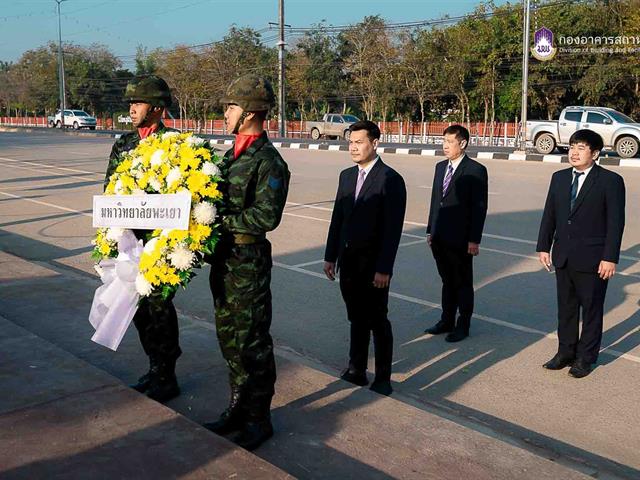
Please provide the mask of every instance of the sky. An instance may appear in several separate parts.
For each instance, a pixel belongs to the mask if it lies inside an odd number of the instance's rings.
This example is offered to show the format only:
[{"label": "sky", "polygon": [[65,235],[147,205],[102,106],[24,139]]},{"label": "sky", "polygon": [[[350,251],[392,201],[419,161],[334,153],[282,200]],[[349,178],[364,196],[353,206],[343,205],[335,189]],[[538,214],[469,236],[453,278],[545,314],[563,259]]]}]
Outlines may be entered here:
[{"label": "sky", "polygon": [[[97,43],[105,45],[122,60],[124,67],[131,69],[137,46],[141,45],[148,48],[170,48],[178,44],[196,45],[220,40],[232,25],[253,27],[258,30],[268,28],[270,22],[278,22],[278,0],[65,0],[61,3],[62,41],[83,45]],[[360,22],[364,16],[378,14],[391,23],[438,19],[445,15],[460,16],[470,12],[481,3],[476,0],[285,0],[285,23],[295,27],[307,27],[325,20],[328,25],[346,25]],[[15,61],[26,51],[58,39],[56,0],[0,0],[0,61]],[[275,46],[277,30],[263,32],[266,44]]]}]

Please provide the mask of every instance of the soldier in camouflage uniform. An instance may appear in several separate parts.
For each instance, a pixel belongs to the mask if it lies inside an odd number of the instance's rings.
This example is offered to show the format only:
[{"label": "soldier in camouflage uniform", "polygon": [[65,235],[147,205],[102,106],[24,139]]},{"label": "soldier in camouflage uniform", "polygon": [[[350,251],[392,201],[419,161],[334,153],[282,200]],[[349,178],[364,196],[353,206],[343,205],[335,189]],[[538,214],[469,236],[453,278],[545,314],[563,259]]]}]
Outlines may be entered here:
[{"label": "soldier in camouflage uniform", "polygon": [[217,334],[222,353],[229,367],[231,394],[230,405],[216,422],[205,424],[208,429],[221,435],[236,434],[229,438],[244,448],[253,450],[274,434],[270,419],[270,408],[276,377],[273,343],[269,332],[272,316],[272,301],[270,287],[272,261],[270,244],[265,233],[274,230],[280,222],[287,197],[290,173],[285,162],[269,140],[263,128],[264,119],[276,100],[271,86],[265,79],[255,75],[246,75],[233,82],[221,102],[225,105],[225,121],[230,131],[236,135],[234,146],[224,155],[223,172],[225,179],[222,215],[222,237],[216,248],[212,261],[210,284],[214,300]]},{"label": "soldier in camouflage uniform", "polygon": [[[162,402],[167,401],[177,396],[180,392],[175,375],[175,366],[177,358],[181,355],[177,316],[176,311],[171,298],[165,300],[158,294],[142,298],[133,320],[138,332],[142,346],[149,359],[149,371],[139,379],[137,383],[131,387],[153,399]],[[162,133],[176,130],[165,127],[161,120],[164,109],[171,105],[171,94],[167,82],[156,76],[147,76],[132,81],[126,86],[125,99],[129,104],[129,110],[135,130],[123,135],[113,145],[105,180],[105,187],[122,158],[123,153],[135,148],[141,140],[152,133]],[[135,237],[144,240],[149,231],[145,230],[134,230]]]}]

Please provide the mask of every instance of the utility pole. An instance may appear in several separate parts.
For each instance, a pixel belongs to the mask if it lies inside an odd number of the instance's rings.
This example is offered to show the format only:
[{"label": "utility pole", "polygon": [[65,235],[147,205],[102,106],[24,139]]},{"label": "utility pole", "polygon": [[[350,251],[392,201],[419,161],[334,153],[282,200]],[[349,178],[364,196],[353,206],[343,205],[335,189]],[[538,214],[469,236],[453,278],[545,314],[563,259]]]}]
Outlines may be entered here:
[{"label": "utility pole", "polygon": [[530,0],[523,0],[523,53],[522,70],[523,74],[522,79],[522,93],[521,116],[521,131],[520,142],[519,149],[526,152],[526,129],[528,102],[528,77],[529,55],[529,47],[530,39],[529,35],[530,25]]},{"label": "utility pole", "polygon": [[278,119],[279,135],[282,139],[286,134],[286,114],[285,110],[286,106],[285,95],[285,53],[284,18],[284,0],[279,0],[279,40],[278,44],[279,50],[279,114]]},{"label": "utility pole", "polygon": [[64,113],[66,106],[66,93],[64,71],[64,65],[62,49],[61,30],[61,3],[67,0],[55,0],[57,4],[58,24],[59,41],[58,48],[59,83],[59,89],[61,121],[61,128],[65,128],[65,117]]}]

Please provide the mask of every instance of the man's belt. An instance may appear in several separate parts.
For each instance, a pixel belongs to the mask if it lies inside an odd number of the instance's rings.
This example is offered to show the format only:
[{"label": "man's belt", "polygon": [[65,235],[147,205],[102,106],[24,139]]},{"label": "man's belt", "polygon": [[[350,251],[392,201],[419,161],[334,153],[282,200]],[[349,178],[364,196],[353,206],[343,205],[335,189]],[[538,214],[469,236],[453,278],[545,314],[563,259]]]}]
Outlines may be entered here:
[{"label": "man's belt", "polygon": [[258,243],[267,239],[265,234],[260,235],[242,234],[233,234],[233,242],[238,245],[246,245]]}]

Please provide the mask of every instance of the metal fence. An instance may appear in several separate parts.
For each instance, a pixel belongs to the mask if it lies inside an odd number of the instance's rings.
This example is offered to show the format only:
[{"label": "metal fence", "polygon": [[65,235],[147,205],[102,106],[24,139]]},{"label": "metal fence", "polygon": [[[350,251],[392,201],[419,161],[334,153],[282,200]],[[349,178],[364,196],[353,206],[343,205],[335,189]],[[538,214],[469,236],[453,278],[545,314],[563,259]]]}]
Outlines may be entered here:
[{"label": "metal fence", "polygon": [[[428,144],[442,144],[442,132],[453,122],[414,122],[392,121],[379,123],[382,134],[381,141],[392,143]],[[519,124],[512,122],[496,122],[492,123],[474,122],[466,125],[471,135],[470,144],[480,146],[514,146],[519,132]],[[188,130],[203,134],[222,135],[229,134],[222,120],[168,119],[162,120],[166,125],[183,131]],[[0,125],[5,126],[38,127],[48,127],[47,117],[0,117]],[[304,139],[311,137],[304,121],[286,121],[287,137]],[[278,136],[278,127],[277,120],[269,120],[266,125],[269,136]],[[108,119],[97,118],[97,129],[111,129],[113,122]]]}]

